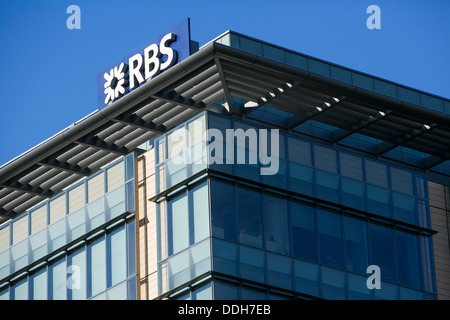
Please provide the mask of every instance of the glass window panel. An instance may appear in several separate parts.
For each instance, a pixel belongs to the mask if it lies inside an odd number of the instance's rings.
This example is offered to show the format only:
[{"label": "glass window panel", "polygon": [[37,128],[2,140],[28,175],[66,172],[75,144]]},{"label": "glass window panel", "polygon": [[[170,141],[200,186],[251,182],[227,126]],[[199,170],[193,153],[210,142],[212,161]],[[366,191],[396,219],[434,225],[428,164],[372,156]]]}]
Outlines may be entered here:
[{"label": "glass window panel", "polygon": [[365,161],[366,179],[367,183],[371,184],[372,185],[384,188],[389,188],[387,166],[385,165],[377,162],[366,160]]},{"label": "glass window panel", "polygon": [[106,246],[105,237],[103,236],[88,245],[88,266],[89,270],[88,283],[91,286],[88,289],[88,297],[92,297],[106,290],[107,285],[106,264]]},{"label": "glass window panel", "polygon": [[372,290],[368,289],[366,282],[367,282],[367,277],[360,276],[349,273],[346,275],[348,276],[349,298],[351,300],[370,300],[371,296]]},{"label": "glass window panel", "polygon": [[134,156],[135,155],[131,154],[125,158],[125,181],[129,181],[129,180],[134,178]]},{"label": "glass window panel", "polygon": [[92,178],[87,181],[88,193],[88,203],[93,201],[104,195],[105,191],[104,172],[101,172],[101,173]]},{"label": "glass window panel", "polygon": [[7,285],[6,288],[4,288],[0,289],[0,301],[10,300],[9,293],[9,288]]},{"label": "glass window panel", "polygon": [[[220,131],[215,134],[214,130],[209,130],[208,133],[208,151],[207,149],[209,167],[222,172],[233,173],[234,155],[230,152],[226,152],[226,148],[230,148],[233,149],[231,142],[226,139],[226,130],[232,128],[232,121],[229,119],[216,116],[208,113],[208,129],[216,129]],[[222,143],[220,143],[220,138],[222,139]],[[217,138],[219,140],[214,140]]]},{"label": "glass window panel", "polygon": [[391,217],[391,207],[390,192],[388,189],[373,185],[367,184],[367,207],[369,212],[377,214],[383,216],[387,217]]},{"label": "glass window panel", "polygon": [[209,216],[208,193],[208,186],[206,182],[205,182],[190,191],[190,197],[192,197],[192,219],[191,226],[193,226],[193,237],[191,242],[196,243],[204,239],[209,236]]},{"label": "glass window panel", "polygon": [[210,243],[208,239],[196,245],[191,247],[190,251],[191,259],[191,277],[194,278],[203,274],[211,270],[210,247]]},{"label": "glass window panel", "polygon": [[[187,178],[187,168],[186,164],[187,162],[183,159],[181,159],[182,155],[177,156],[168,160],[167,160],[166,164],[167,182],[167,188],[171,187]],[[183,155],[184,157],[184,152]]]},{"label": "glass window panel", "polygon": [[398,286],[393,284],[384,282],[382,281],[380,285],[382,287],[379,289],[374,290],[375,299],[378,300],[397,300],[398,298]]},{"label": "glass window panel", "polygon": [[229,242],[216,239],[213,239],[213,254],[214,256],[213,261],[213,265],[214,271],[234,276],[237,276],[237,259],[238,245],[234,243]]},{"label": "glass window panel", "polygon": [[1,228],[0,229],[0,252],[9,248],[10,244],[10,225],[8,224]]},{"label": "glass window panel", "polygon": [[321,145],[314,145],[314,161],[316,169],[320,169],[320,170],[336,174],[338,173],[337,160],[337,155],[336,151],[330,148],[319,146]]},{"label": "glass window panel", "polygon": [[128,271],[128,277],[129,277],[136,274],[136,239],[135,222],[136,221],[132,220],[127,224],[127,247]]},{"label": "glass window panel", "polygon": [[67,209],[66,206],[66,194],[62,194],[62,195],[55,199],[49,202],[49,224],[51,224],[65,217]]},{"label": "glass window panel", "polygon": [[127,278],[127,274],[126,237],[126,230],[124,224],[111,232],[107,236],[107,244],[109,253],[107,257],[111,260],[107,263],[109,268],[108,273],[109,273],[108,286],[113,286],[123,281]]},{"label": "glass window panel", "polygon": [[17,219],[12,222],[12,243],[13,245],[27,238],[29,234],[28,227],[29,227],[28,222],[28,215],[26,214],[22,217]]},{"label": "glass window panel", "polygon": [[12,286],[11,287],[11,300],[28,300],[28,283],[27,278],[24,278]]},{"label": "glass window panel", "polygon": [[440,99],[429,95],[427,94],[421,94],[421,97],[422,105],[428,108],[429,108],[440,111],[444,111],[444,109],[443,100]]},{"label": "glass window panel", "polygon": [[341,177],[342,199],[342,204],[351,207],[363,210],[365,209],[365,202],[364,197],[365,189],[365,185],[363,182],[344,177]]},{"label": "glass window panel", "polygon": [[66,240],[66,220],[64,219],[52,224],[48,227],[49,241],[49,251],[53,251],[61,247],[67,243]]},{"label": "glass window panel", "polygon": [[414,224],[416,223],[416,198],[412,196],[407,195],[403,193],[396,192],[392,192],[394,216],[395,219],[409,223]]},{"label": "glass window panel", "polygon": [[7,251],[0,252],[0,279],[1,279],[9,275],[10,273],[10,250],[5,250]]},{"label": "glass window panel", "polygon": [[12,268],[11,272],[15,272],[29,264],[28,257],[28,242],[27,240],[23,240],[23,241],[11,247]]},{"label": "glass window panel", "polygon": [[130,181],[125,185],[126,203],[126,211],[134,211],[135,209],[135,188],[134,190],[135,185],[134,181]]},{"label": "glass window panel", "polygon": [[185,192],[182,195],[168,202],[169,212],[169,217],[168,221],[169,227],[169,255],[171,255],[181,251],[189,246],[189,228],[188,209],[187,196]]},{"label": "glass window panel", "polygon": [[177,155],[178,155],[185,150],[187,145],[186,128],[183,126],[176,129],[175,129],[167,135],[168,154],[168,158],[171,158]]},{"label": "glass window panel", "polygon": [[292,258],[276,254],[267,253],[267,268],[268,284],[278,287],[291,290],[292,288]]},{"label": "glass window panel", "polygon": [[352,72],[352,76],[353,82],[354,85],[368,90],[373,91],[373,80],[371,77],[365,76],[361,74],[354,72]]},{"label": "glass window panel", "polygon": [[325,299],[336,300],[341,300],[346,299],[346,273],[338,270],[324,267],[322,267],[322,295]]},{"label": "glass window panel", "polygon": [[292,66],[302,69],[306,70],[308,69],[308,65],[307,58],[297,54],[289,52],[286,52],[286,63]]},{"label": "glass window panel", "polygon": [[191,279],[190,275],[189,264],[189,252],[190,251],[186,250],[169,258],[169,290],[177,287],[185,283]]},{"label": "glass window panel", "polygon": [[392,190],[413,196],[414,195],[414,191],[413,176],[411,172],[393,167],[390,167]]},{"label": "glass window panel", "polygon": [[33,234],[41,230],[47,226],[47,206],[46,204],[35,210],[30,213],[31,230],[31,234]]},{"label": "glass window panel", "polygon": [[125,180],[125,178],[124,161],[120,161],[120,162],[111,167],[106,170],[107,176],[107,191],[109,192],[124,184]]},{"label": "glass window panel", "polygon": [[403,300],[424,300],[425,296],[424,292],[419,291],[403,287],[400,287],[400,299]]},{"label": "glass window panel", "polygon": [[370,264],[379,266],[381,272],[381,276],[382,280],[394,282],[396,281],[395,251],[393,230],[390,228],[375,224],[371,223],[369,225],[370,260]]},{"label": "glass window panel", "polygon": [[30,262],[34,262],[43,257],[48,253],[47,246],[47,230],[42,230],[37,233],[36,233],[29,238],[30,248]]},{"label": "glass window panel", "polygon": [[105,223],[105,200],[103,196],[102,198],[98,199],[87,205],[86,210],[87,208],[87,212],[88,224],[87,231],[90,231],[100,226]]},{"label": "glass window panel", "polygon": [[239,298],[239,288],[234,284],[222,281],[214,281],[214,300],[238,300]]},{"label": "glass window panel", "polygon": [[265,252],[260,250],[251,248],[244,246],[240,246],[240,276],[246,279],[263,283],[265,282]]},{"label": "glass window panel", "polygon": [[113,287],[107,291],[107,300],[127,300],[127,282],[121,282],[123,283],[117,285]]},{"label": "glass window panel", "polygon": [[211,191],[210,195],[211,199],[211,213],[212,235],[226,240],[237,241],[235,204],[236,204],[234,197],[234,186],[229,183],[222,182],[215,180],[210,180]]},{"label": "glass window panel", "polygon": [[416,91],[410,90],[409,89],[398,86],[398,98],[404,101],[418,105],[421,105],[421,100],[420,93]]},{"label": "glass window panel", "polygon": [[314,261],[318,261],[317,229],[315,219],[315,211],[313,207],[292,201],[291,203],[292,225],[293,253],[295,257]]},{"label": "glass window panel", "polygon": [[341,152],[339,153],[340,159],[340,165],[341,175],[348,178],[353,179],[351,180],[363,181],[363,173],[362,158],[345,153]]},{"label": "glass window panel", "polygon": [[108,219],[112,219],[126,212],[125,193],[125,185],[123,185],[108,193],[105,197],[106,201],[106,205],[108,214],[109,214]]},{"label": "glass window panel", "polygon": [[308,59],[309,70],[314,73],[322,75],[329,77],[330,75],[330,71],[329,64],[321,62],[317,60],[313,59]]},{"label": "glass window panel", "polygon": [[338,214],[322,210],[318,210],[319,241],[320,247],[320,259],[321,263],[336,267],[343,268],[344,266],[344,257],[343,244],[341,220],[341,216]]},{"label": "glass window panel", "polygon": [[264,219],[265,241],[265,245],[266,249],[272,251],[284,254],[290,254],[289,236],[289,232],[287,200],[281,197],[264,194]]},{"label": "glass window panel", "polygon": [[30,299],[33,300],[46,300],[48,299],[47,292],[47,281],[48,283],[47,274],[47,270],[44,266],[44,268],[38,271],[30,276]]},{"label": "glass window panel", "polygon": [[262,43],[254,40],[243,37],[241,37],[240,40],[240,49],[247,52],[257,55],[262,56],[263,54]]},{"label": "glass window panel", "polygon": [[87,297],[87,274],[86,255],[86,251],[84,247],[71,254],[68,258],[68,275],[69,277],[67,281],[69,293],[70,300],[85,300]]},{"label": "glass window panel", "polygon": [[331,174],[331,173],[319,170],[316,170],[316,193],[317,197],[326,200],[334,202],[339,203],[339,176],[335,174]]},{"label": "glass window panel", "polygon": [[316,264],[311,263],[299,260],[294,260],[295,284],[295,288],[297,292],[299,292],[318,297],[319,296],[320,282],[320,266]]},{"label": "glass window panel", "polygon": [[333,66],[330,66],[331,76],[331,78],[336,79],[342,82],[344,82],[350,84],[352,83],[352,77],[351,72],[342,68]]},{"label": "glass window panel", "polygon": [[266,300],[267,298],[267,296],[265,292],[261,290],[259,290],[255,288],[251,288],[246,286],[242,286],[240,292],[241,290],[241,300]]},{"label": "glass window panel", "polygon": [[67,278],[66,273],[66,262],[65,257],[57,261],[49,266],[49,282],[50,280],[49,289],[49,300],[66,300],[66,287],[67,289],[66,282]]},{"label": "glass window panel", "polygon": [[128,299],[129,300],[137,300],[137,290],[136,281],[136,277],[133,277],[127,281]]},{"label": "glass window panel", "polygon": [[395,233],[396,237],[395,238],[396,249],[398,270],[398,280],[400,284],[410,287],[418,289],[422,289],[420,272],[419,259],[418,240],[415,235],[403,232],[397,230]]},{"label": "glass window panel", "polygon": [[68,240],[69,242],[74,240],[83,235],[86,233],[86,217],[85,208],[81,208],[81,209],[68,215],[67,219],[68,227]]},{"label": "glass window panel", "polygon": [[245,244],[256,247],[262,247],[262,221],[261,194],[259,190],[255,190],[243,187],[236,187],[236,193],[237,215],[238,219],[239,243]]},{"label": "glass window panel", "polygon": [[84,206],[86,202],[85,197],[86,199],[85,188],[85,183],[83,183],[78,186],[68,191],[68,206],[69,211],[67,212],[71,213],[79,209]]},{"label": "glass window panel", "polygon": [[285,63],[285,51],[283,50],[269,45],[263,44],[263,55],[264,57],[278,62]]},{"label": "glass window panel", "polygon": [[423,284],[423,289],[428,292],[436,293],[436,283],[435,279],[433,259],[431,259],[432,254],[433,250],[433,244],[432,246],[433,241],[432,237],[419,236],[419,240],[420,260],[422,274]]},{"label": "glass window panel", "polygon": [[199,288],[194,290],[192,293],[192,300],[211,300],[212,298],[212,289],[211,282],[209,282],[209,283]]},{"label": "glass window panel", "polygon": [[206,128],[205,123],[205,116],[202,116],[188,123],[189,139],[189,146],[193,146],[204,141],[205,137]]},{"label": "glass window panel", "polygon": [[345,249],[346,261],[346,267],[348,271],[362,274],[366,274],[368,263],[368,255],[367,248],[368,248],[366,236],[366,224],[364,221],[346,216],[344,216]]},{"label": "glass window panel", "polygon": [[374,85],[375,91],[387,96],[396,98],[397,96],[397,86],[381,80],[374,79]]},{"label": "glass window panel", "polygon": [[291,162],[289,165],[289,175],[290,179],[289,181],[291,190],[299,193],[312,196],[314,190],[313,185],[314,173],[314,169],[310,167]]}]

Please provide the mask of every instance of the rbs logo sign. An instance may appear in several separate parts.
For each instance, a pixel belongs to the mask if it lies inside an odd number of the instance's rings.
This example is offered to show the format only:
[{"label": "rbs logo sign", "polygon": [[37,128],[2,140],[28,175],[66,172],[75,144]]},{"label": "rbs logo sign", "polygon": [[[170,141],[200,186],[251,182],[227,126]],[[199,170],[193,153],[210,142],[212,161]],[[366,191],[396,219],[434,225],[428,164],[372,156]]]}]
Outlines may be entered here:
[{"label": "rbs logo sign", "polygon": [[175,64],[190,56],[190,36],[189,19],[187,19],[166,33],[131,55],[123,59],[113,66],[99,73],[97,78],[99,110],[110,104],[129,92],[135,89],[148,80],[152,79]]}]

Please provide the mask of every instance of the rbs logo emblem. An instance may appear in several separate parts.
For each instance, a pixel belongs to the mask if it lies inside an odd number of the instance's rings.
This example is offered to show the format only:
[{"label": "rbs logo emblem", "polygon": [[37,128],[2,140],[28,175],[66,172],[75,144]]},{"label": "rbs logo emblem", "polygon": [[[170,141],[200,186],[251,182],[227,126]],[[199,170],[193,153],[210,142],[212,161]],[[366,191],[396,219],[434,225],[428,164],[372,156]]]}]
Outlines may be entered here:
[{"label": "rbs logo emblem", "polygon": [[153,78],[163,71],[177,63],[178,59],[178,55],[177,51],[171,48],[171,44],[177,40],[176,34],[172,33],[167,33],[161,40],[159,44],[152,44],[144,48],[143,54],[137,53],[128,59],[128,64],[123,62],[118,66],[111,68],[109,72],[105,72],[103,76],[105,81],[104,86],[104,90],[105,98],[104,102],[106,105],[116,100],[146,81]]}]

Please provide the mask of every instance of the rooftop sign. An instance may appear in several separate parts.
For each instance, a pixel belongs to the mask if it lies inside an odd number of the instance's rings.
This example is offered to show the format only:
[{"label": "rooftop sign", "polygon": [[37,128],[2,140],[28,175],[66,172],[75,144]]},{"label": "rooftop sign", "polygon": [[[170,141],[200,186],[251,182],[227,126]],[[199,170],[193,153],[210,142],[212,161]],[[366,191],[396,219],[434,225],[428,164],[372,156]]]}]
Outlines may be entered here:
[{"label": "rooftop sign", "polygon": [[100,110],[106,107],[110,104],[138,87],[142,84],[152,79],[172,66],[188,57],[191,54],[190,49],[190,22],[189,18],[179,24],[158,37],[143,47],[131,54],[125,57],[109,68],[108,68],[97,74],[98,100],[98,109]]}]

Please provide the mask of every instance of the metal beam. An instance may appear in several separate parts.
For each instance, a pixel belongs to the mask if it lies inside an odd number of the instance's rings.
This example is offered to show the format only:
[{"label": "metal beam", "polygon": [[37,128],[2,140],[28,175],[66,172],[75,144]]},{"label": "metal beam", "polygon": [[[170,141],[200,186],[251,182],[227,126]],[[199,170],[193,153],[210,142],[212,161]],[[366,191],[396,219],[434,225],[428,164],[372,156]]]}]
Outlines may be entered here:
[{"label": "metal beam", "polygon": [[374,116],[369,116],[369,118],[365,121],[363,121],[356,125],[353,125],[351,130],[341,129],[333,133],[334,134],[332,135],[337,137],[333,139],[333,143],[337,143],[342,140],[364,129],[370,125],[378,121],[379,120],[388,116],[393,112],[389,110],[387,110],[383,112],[379,112]]},{"label": "metal beam", "polygon": [[206,106],[202,101],[196,102],[191,98],[186,99],[181,95],[178,94],[173,90],[163,95],[159,94],[157,94],[153,95],[152,98],[157,99],[161,101],[173,103],[184,107],[198,111],[200,111],[204,110]]},{"label": "metal beam", "polygon": [[74,165],[69,164],[71,163],[58,161],[57,159],[50,159],[52,160],[47,160],[39,161],[38,164],[41,165],[53,168],[72,173],[84,176],[88,176],[93,172],[87,167],[83,168],[76,164]]},{"label": "metal beam", "polygon": [[141,118],[135,114],[131,114],[131,115],[125,118],[119,117],[113,119],[113,121],[132,126],[137,128],[144,129],[148,131],[159,133],[164,133],[168,130],[167,129],[164,125],[156,125],[151,121],[146,121]]},{"label": "metal beam", "polygon": [[120,155],[126,155],[130,152],[127,148],[123,147],[119,147],[113,143],[109,144],[102,140],[96,136],[93,137],[85,139],[80,139],[76,141],[75,142],[79,144],[98,149],[114,153]]},{"label": "metal beam", "polygon": [[228,110],[226,110],[230,113],[234,113],[235,111],[234,103],[233,103],[224,74],[222,66],[220,61],[218,58],[214,58],[215,61],[222,85],[226,100],[228,105]]},{"label": "metal beam", "polygon": [[338,105],[346,100],[346,97],[342,97],[341,99],[337,100],[336,99],[334,103],[323,102],[323,105],[319,107],[316,107],[315,111],[314,111],[310,113],[304,117],[296,116],[294,116],[288,119],[288,125],[289,129],[293,129],[298,126],[308,121],[313,119],[313,118],[330,110],[331,110]]},{"label": "metal beam", "polygon": [[32,187],[31,185],[27,184],[21,184],[20,182],[16,181],[10,184],[0,184],[0,187],[4,188],[11,189],[30,194],[41,197],[48,198],[52,197],[54,194],[52,190],[51,189],[47,189],[45,190],[38,186],[39,187]]},{"label": "metal beam", "polygon": [[396,138],[396,139],[395,143],[385,141],[380,143],[376,146],[377,154],[380,155],[384,154],[410,141],[422,135],[423,134],[428,132],[437,127],[436,123],[431,125],[425,125],[419,130],[417,129],[410,133],[406,133],[403,137],[404,138]]}]

